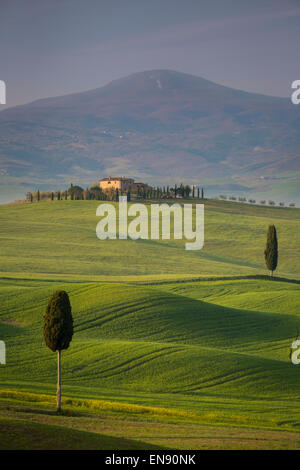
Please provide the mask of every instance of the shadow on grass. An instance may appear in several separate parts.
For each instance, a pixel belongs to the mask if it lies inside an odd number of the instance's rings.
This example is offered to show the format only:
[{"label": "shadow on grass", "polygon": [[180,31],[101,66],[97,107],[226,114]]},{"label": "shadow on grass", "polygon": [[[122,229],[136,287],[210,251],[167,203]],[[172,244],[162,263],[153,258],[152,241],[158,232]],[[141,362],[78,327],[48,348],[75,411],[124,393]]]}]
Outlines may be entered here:
[{"label": "shadow on grass", "polygon": [[81,413],[68,409],[64,409],[59,412],[58,413],[55,409],[51,410],[42,408],[31,408],[24,406],[6,405],[3,409],[13,412],[18,412],[32,414],[41,415],[52,416],[59,417],[57,416],[68,417],[82,417],[91,416],[85,413]]},{"label": "shadow on grass", "polygon": [[254,275],[247,275],[225,276],[209,276],[201,277],[186,279],[162,280],[152,281],[127,281],[128,284],[139,285],[149,285],[172,284],[176,284],[196,282],[220,281],[241,280],[262,280],[284,282],[298,284],[300,284],[300,280],[295,279],[285,278],[275,276],[252,274]]},{"label": "shadow on grass", "polygon": [[43,423],[41,423],[25,419],[6,417],[0,417],[0,450],[149,450],[147,449],[156,450],[164,449],[163,447],[157,446],[145,442],[125,438],[121,438],[82,430],[76,430],[66,426]]}]

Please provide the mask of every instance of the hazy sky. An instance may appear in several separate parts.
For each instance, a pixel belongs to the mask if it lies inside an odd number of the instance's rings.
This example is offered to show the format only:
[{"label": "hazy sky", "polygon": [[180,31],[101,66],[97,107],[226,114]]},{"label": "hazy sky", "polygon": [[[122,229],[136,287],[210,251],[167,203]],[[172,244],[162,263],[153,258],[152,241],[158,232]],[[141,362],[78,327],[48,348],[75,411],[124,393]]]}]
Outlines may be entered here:
[{"label": "hazy sky", "polygon": [[170,69],[194,74],[231,87],[278,96],[289,96],[291,82],[300,78],[300,0],[130,0],[0,0],[0,78],[7,83],[7,106],[25,103],[39,98],[60,95],[99,87],[114,79],[139,71],[161,68]]}]

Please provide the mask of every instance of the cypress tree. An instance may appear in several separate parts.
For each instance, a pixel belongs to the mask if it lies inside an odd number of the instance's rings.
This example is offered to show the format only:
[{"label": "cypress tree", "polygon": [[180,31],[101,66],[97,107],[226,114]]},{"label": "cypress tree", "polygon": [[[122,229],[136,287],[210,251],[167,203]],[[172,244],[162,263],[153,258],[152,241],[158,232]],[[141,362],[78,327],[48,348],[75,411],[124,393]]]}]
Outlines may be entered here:
[{"label": "cypress tree", "polygon": [[40,199],[40,192],[38,189],[37,194],[37,200],[39,203]]},{"label": "cypress tree", "polygon": [[70,302],[68,295],[65,291],[59,290],[54,292],[49,300],[44,317],[44,337],[45,343],[53,352],[57,351],[57,412],[61,411],[61,351],[68,348],[73,336],[73,321]]},{"label": "cypress tree", "polygon": [[265,260],[266,261],[266,265],[270,272],[270,276],[273,276],[273,271],[275,271],[277,266],[278,258],[278,245],[277,238],[276,229],[274,225],[270,225],[268,229],[267,236],[267,241],[266,248],[264,252]]},{"label": "cypress tree", "polygon": [[183,191],[184,191],[184,195],[187,199],[188,198],[190,197],[191,189],[189,185],[185,185]]}]

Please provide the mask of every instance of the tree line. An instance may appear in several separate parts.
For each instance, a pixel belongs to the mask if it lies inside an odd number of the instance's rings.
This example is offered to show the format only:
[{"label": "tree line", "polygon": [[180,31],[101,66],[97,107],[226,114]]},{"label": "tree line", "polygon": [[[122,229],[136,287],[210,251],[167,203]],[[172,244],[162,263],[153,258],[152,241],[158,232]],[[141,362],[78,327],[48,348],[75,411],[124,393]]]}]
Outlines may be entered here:
[{"label": "tree line", "polygon": [[[226,195],[221,194],[220,196],[219,194],[219,198],[223,200],[237,201],[242,202],[247,202],[247,198],[245,197],[228,196]],[[258,203],[262,205],[266,205],[268,202],[268,205],[273,206],[277,205],[276,204],[276,202],[272,200],[267,200],[269,201],[263,200],[257,201],[254,199],[248,199],[248,202],[252,204],[254,204]],[[283,202],[279,202],[279,206],[282,207],[286,206],[285,205],[285,203]],[[290,204],[289,202],[289,207],[295,207],[295,203],[291,202]]]},{"label": "tree line", "polygon": [[26,200],[29,202],[37,202],[50,200],[54,201],[55,200],[106,200],[106,196],[100,187],[95,185],[90,188],[84,189],[77,185],[73,185],[72,182],[70,186],[67,190],[59,191],[42,191],[38,190],[35,192],[28,192],[26,195]]},{"label": "tree line", "polygon": [[117,189],[108,190],[104,191],[96,184],[89,188],[84,189],[77,185],[71,184],[67,190],[61,191],[44,191],[28,192],[26,195],[26,200],[31,203],[48,200],[101,200],[118,201],[120,196],[126,196],[129,202],[131,198],[138,199],[162,199],[185,198],[191,198],[204,199],[204,187],[201,188],[182,184],[178,185],[176,184],[172,187],[168,186],[158,187],[139,187],[136,191],[132,191],[130,187],[125,191],[121,191]]}]

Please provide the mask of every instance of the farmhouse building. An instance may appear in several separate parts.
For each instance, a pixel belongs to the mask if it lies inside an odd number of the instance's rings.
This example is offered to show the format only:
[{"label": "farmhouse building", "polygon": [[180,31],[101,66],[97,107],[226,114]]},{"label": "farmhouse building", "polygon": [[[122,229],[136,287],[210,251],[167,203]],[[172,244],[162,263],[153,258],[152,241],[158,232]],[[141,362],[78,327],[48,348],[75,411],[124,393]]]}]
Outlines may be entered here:
[{"label": "farmhouse building", "polygon": [[142,188],[147,189],[145,190],[150,189],[150,185],[140,182],[135,182],[134,179],[125,177],[124,176],[120,177],[112,177],[111,176],[100,179],[99,184],[100,188],[104,191],[113,190],[123,191],[127,191],[129,190],[135,192]]}]

